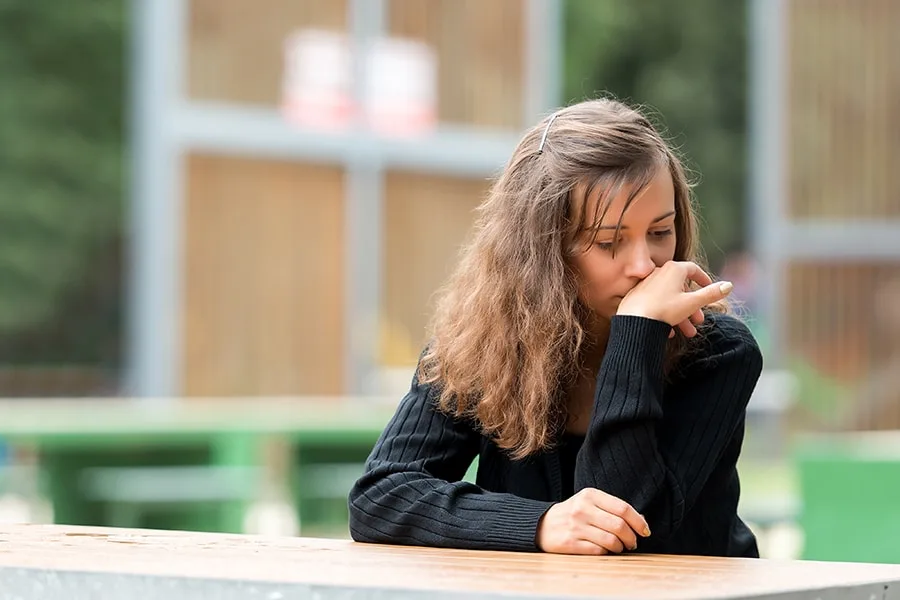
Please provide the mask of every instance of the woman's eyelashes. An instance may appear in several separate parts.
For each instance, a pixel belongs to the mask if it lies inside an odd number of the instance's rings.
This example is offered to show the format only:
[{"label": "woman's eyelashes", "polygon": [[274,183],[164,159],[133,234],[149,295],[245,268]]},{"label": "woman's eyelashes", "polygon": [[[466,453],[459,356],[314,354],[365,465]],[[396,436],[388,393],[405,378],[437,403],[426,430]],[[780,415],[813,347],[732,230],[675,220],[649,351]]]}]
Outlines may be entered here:
[{"label": "woman's eyelashes", "polygon": [[[653,242],[660,242],[673,235],[674,230],[670,228],[666,228],[668,229],[649,231],[647,235]],[[621,247],[626,242],[626,238],[620,238],[617,240],[599,240],[595,242],[595,245],[604,251],[611,251],[615,245]]]}]

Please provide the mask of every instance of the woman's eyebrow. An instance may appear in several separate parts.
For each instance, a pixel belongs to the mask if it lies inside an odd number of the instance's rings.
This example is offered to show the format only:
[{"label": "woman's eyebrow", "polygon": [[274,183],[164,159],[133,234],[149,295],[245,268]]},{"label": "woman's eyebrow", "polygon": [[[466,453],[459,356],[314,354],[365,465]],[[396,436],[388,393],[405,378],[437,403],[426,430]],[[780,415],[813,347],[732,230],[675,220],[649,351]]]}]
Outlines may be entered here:
[{"label": "woman's eyebrow", "polygon": [[[657,223],[675,215],[677,211],[671,211],[660,216],[655,218],[651,223]],[[620,228],[616,225],[600,226],[596,229],[601,230],[628,229],[628,226],[623,224]]]}]

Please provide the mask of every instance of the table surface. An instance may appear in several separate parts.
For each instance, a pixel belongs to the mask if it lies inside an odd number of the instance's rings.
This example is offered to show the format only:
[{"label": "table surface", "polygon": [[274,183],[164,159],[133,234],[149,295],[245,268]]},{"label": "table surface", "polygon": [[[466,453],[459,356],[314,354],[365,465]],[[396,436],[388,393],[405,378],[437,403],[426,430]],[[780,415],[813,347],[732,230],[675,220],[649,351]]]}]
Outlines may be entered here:
[{"label": "table surface", "polygon": [[56,525],[0,525],[0,600],[25,597],[46,600],[104,597],[134,597],[171,600],[259,598],[274,600],[314,597],[322,600],[356,598],[409,598],[427,596],[430,600],[456,597],[509,598],[707,599],[712,598],[858,598],[883,600],[900,598],[900,565],[887,565],[641,555],[596,557],[523,553],[485,552],[360,544],[348,541],[305,538],[269,538],[254,536],[165,531],[92,528]]},{"label": "table surface", "polygon": [[44,445],[92,444],[104,441],[153,439],[231,434],[268,434],[344,440],[354,438],[371,443],[381,431],[396,408],[397,400],[379,398],[304,397],[300,398],[237,398],[173,400],[83,399],[36,400],[26,399],[0,401],[0,440],[15,442],[38,442]]}]

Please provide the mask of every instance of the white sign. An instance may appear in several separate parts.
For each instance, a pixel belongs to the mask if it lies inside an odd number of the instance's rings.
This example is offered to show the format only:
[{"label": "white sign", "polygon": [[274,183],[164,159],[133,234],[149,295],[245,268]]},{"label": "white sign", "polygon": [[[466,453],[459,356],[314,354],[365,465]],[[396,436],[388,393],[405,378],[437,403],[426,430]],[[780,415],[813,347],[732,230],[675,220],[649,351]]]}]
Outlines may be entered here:
[{"label": "white sign", "polygon": [[351,123],[355,113],[352,98],[352,58],[347,38],[343,33],[321,30],[303,30],[292,35],[284,41],[285,65],[282,83],[282,110],[286,119],[299,125],[330,129],[342,129]]},{"label": "white sign", "polygon": [[437,120],[437,62],[433,50],[425,43],[413,40],[394,38],[380,38],[373,43],[366,59],[366,79],[364,97],[365,120],[372,130],[385,135],[415,135],[429,132],[435,127]]},{"label": "white sign", "polygon": [[[367,52],[356,54],[347,36],[340,32],[317,30],[302,30],[288,37],[284,44],[285,62],[282,84],[282,111],[287,121],[301,126],[325,129],[342,129],[351,125],[359,117],[362,124],[382,136],[409,136],[430,132],[437,123],[437,62],[433,50],[423,42],[397,38],[378,38],[366,47]],[[364,79],[361,86],[362,97],[358,107],[354,100],[354,60],[360,60]]]}]

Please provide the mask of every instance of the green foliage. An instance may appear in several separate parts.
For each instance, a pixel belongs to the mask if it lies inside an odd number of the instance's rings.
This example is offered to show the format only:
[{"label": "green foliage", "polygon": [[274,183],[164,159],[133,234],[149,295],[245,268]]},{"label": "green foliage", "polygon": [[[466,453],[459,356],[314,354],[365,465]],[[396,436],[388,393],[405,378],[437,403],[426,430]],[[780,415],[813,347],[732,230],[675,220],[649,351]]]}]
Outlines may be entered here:
[{"label": "green foliage", "polygon": [[[99,271],[117,281],[119,274],[109,269],[119,261],[99,253],[117,252],[124,191],[123,120],[127,53],[125,45],[126,3],[122,0],[0,0],[0,224],[0,354],[11,354],[10,344],[26,335],[54,343],[55,339],[48,330],[59,326],[60,319],[74,321],[71,331],[78,331],[80,323],[115,318],[115,304],[107,298],[84,299],[86,282],[96,283]],[[106,284],[104,291],[120,294],[116,285]],[[44,354],[57,354],[51,346]],[[81,346],[94,343],[86,339]]]},{"label": "green foliage", "polygon": [[720,251],[744,242],[746,92],[746,12],[744,2],[722,2],[718,0],[693,0],[686,2],[663,0],[567,0],[565,20],[565,101],[573,101],[605,93],[648,108],[686,158],[698,184],[695,189],[705,224],[702,241],[711,261],[718,261]]}]

